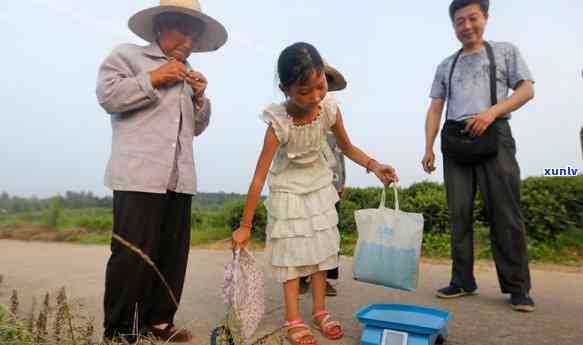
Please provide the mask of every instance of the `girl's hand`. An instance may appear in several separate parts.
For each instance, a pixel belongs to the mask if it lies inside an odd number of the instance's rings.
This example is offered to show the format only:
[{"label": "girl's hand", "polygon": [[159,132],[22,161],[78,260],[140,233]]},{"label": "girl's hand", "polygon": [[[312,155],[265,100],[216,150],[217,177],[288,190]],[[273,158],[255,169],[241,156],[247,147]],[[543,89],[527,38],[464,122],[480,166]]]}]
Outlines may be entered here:
[{"label": "girl's hand", "polygon": [[384,185],[389,186],[390,184],[398,182],[398,177],[394,168],[389,165],[387,165],[376,163],[372,170],[379,179]]},{"label": "girl's hand", "polygon": [[234,249],[240,248],[244,248],[248,245],[251,235],[251,229],[246,227],[240,227],[232,233],[232,245]]}]

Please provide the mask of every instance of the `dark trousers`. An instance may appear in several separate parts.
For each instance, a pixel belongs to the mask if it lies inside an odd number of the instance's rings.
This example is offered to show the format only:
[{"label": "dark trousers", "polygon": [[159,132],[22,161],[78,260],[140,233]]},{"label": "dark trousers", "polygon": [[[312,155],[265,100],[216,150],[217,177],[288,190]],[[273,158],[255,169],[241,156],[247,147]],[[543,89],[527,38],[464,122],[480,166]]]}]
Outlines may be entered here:
[{"label": "dark trousers", "polygon": [[447,203],[450,223],[452,227],[451,244],[451,252],[453,263],[451,284],[461,287],[468,291],[476,290],[477,286],[473,271],[474,262],[473,223],[473,207],[477,184],[484,199],[490,224],[490,236],[494,260],[502,293],[526,293],[531,289],[531,282],[528,263],[526,235],[520,204],[520,169],[515,157],[516,147],[508,121],[500,121],[494,125],[499,135],[497,156],[481,164],[473,165],[461,165],[444,156],[444,169]]},{"label": "dark trousers", "polygon": [[[113,232],[138,248],[152,260],[164,277],[179,301],[181,295],[185,276],[190,244],[191,195],[175,193],[159,194],[135,192],[115,191],[113,199],[114,204],[113,209],[114,217]],[[173,322],[177,308],[163,283],[150,265],[137,254],[131,251],[113,238],[111,246],[111,255],[106,268],[104,307],[104,326],[106,336],[112,336],[117,333],[126,334],[132,330],[132,326],[135,320],[141,329],[144,325],[154,325]]]}]

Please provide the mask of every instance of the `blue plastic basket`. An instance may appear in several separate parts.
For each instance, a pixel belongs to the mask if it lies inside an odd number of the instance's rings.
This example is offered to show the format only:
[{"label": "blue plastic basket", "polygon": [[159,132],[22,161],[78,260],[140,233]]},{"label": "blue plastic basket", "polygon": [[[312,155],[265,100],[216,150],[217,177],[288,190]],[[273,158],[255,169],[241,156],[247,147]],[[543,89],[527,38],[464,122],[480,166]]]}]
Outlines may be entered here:
[{"label": "blue plastic basket", "polygon": [[403,331],[420,334],[433,334],[445,327],[449,319],[449,312],[441,310],[418,306],[397,304],[373,304],[357,312],[356,316],[360,322],[368,326],[373,326],[385,329],[390,329]]},{"label": "blue plastic basket", "polygon": [[411,305],[393,304],[374,304],[366,307],[355,314],[357,318],[365,327],[361,343],[368,344],[380,344],[380,335],[382,329],[404,332],[410,334],[409,344],[435,344],[438,337],[447,338],[447,323],[449,319],[449,312],[441,310],[430,308]]}]

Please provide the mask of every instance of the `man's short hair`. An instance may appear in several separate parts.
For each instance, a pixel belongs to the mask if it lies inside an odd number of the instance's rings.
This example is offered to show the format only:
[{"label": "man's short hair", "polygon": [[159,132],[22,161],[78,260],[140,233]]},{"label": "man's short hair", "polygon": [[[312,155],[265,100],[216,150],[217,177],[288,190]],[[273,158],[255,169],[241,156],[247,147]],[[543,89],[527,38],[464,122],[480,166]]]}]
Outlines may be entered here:
[{"label": "man's short hair", "polygon": [[455,0],[450,4],[449,11],[450,17],[453,22],[455,14],[458,10],[473,4],[477,4],[480,6],[481,10],[484,14],[485,15],[487,15],[489,10],[489,0]]}]

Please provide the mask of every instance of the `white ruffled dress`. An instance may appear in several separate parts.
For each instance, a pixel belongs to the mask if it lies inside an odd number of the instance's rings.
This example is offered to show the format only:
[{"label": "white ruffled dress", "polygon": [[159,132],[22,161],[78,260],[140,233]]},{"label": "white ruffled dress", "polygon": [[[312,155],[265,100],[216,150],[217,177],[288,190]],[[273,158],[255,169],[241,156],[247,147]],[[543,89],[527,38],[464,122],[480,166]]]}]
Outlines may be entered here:
[{"label": "white ruffled dress", "polygon": [[282,282],[309,275],[316,272],[337,268],[340,239],[338,228],[338,217],[335,206],[339,198],[333,183],[333,175],[326,158],[326,132],[335,124],[338,104],[332,97],[326,97],[321,103],[319,116],[311,123],[301,126],[294,125],[283,104],[272,104],[266,108],[262,116],[263,120],[272,127],[280,143],[280,147],[277,152],[268,176],[269,194],[266,204],[268,216],[266,249],[270,271],[275,280]]}]

